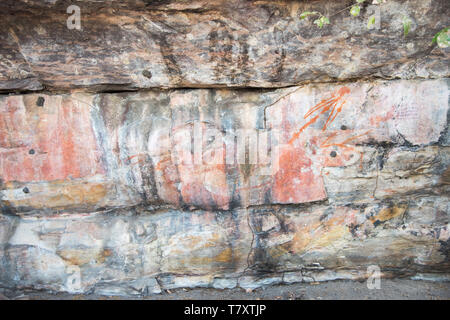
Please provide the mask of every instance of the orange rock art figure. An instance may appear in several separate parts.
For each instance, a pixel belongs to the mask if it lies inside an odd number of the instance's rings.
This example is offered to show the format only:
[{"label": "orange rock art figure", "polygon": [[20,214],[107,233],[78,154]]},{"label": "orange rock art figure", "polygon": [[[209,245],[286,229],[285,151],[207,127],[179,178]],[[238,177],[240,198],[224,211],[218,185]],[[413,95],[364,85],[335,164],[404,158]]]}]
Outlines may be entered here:
[{"label": "orange rock art figure", "polygon": [[[317,121],[320,115],[325,113],[332,109],[322,129],[324,131],[326,130],[327,126],[333,122],[338,114],[341,112],[346,100],[343,100],[344,96],[350,93],[350,89],[347,87],[342,87],[332,94],[330,98],[323,100],[313,107],[304,115],[304,119],[311,117],[309,121],[300,128],[292,137],[289,142],[290,145],[297,139],[302,132],[306,128]],[[315,112],[320,112],[313,117],[312,116]]]},{"label": "orange rock art figure", "polygon": [[341,157],[325,157],[323,164],[325,166],[341,166],[345,165],[345,161],[349,161],[354,154],[359,153],[360,164],[360,168],[362,169],[363,163],[363,152],[359,148],[354,145],[359,139],[367,136],[372,130],[371,129],[359,134],[354,134],[350,136],[346,135],[338,135],[338,132],[334,132],[328,137],[320,144],[320,148],[327,151],[334,150],[329,148],[337,147],[340,151]]},{"label": "orange rock art figure", "polygon": [[358,135],[354,135],[347,138],[341,142],[336,142],[330,141],[338,135],[337,132],[332,133],[326,140],[321,143],[320,147],[323,148],[334,146],[343,147],[348,147],[348,144],[361,137],[365,137],[368,133],[372,131],[373,130],[367,130],[367,131],[363,133]]},{"label": "orange rock art figure", "polygon": [[315,170],[316,166],[311,158],[308,157],[304,149],[290,146],[281,151],[279,162],[279,170],[275,173],[272,194],[272,201],[276,203],[301,203],[326,199],[326,192],[319,171]]}]

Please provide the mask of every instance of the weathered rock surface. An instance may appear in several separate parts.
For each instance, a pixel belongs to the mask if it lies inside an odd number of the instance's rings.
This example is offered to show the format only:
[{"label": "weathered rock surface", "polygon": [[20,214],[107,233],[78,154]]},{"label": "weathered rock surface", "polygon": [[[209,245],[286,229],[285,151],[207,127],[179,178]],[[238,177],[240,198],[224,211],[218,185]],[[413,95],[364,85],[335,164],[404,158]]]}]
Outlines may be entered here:
[{"label": "weathered rock surface", "polygon": [[[4,285],[69,291],[127,295],[140,294],[178,287],[203,286],[252,288],[272,283],[365,278],[367,265],[378,265],[386,275],[448,272],[449,210],[448,197],[450,150],[444,138],[448,125],[448,85],[446,80],[406,81],[353,82],[345,85],[311,85],[270,91],[207,89],[123,93],[46,95],[42,94],[13,95],[1,97],[1,164],[2,241],[1,280]],[[261,148],[265,141],[270,141],[270,149]],[[243,135],[249,139],[248,149],[243,142]],[[268,150],[269,161],[263,161]]]},{"label": "weathered rock surface", "polygon": [[[238,207],[271,204],[295,204],[327,200],[342,203],[365,201],[372,198],[387,198],[426,189],[442,192],[442,176],[448,165],[448,148],[436,145],[447,125],[448,89],[446,80],[416,81],[363,82],[345,85],[314,85],[262,92],[206,89],[119,94],[28,95],[4,96],[0,101],[2,127],[0,133],[3,151],[0,155],[0,169],[3,185],[0,195],[5,212],[40,213],[63,209],[92,210],[140,205],[170,205],[174,207],[229,210]],[[42,106],[37,105],[38,100],[44,101]]]},{"label": "weathered rock surface", "polygon": [[160,290],[181,287],[208,286],[218,288],[230,288],[234,287],[253,288],[268,284],[341,279],[362,279],[366,277],[366,268],[370,265],[378,265],[385,276],[412,276],[418,273],[430,273],[439,278],[439,272],[448,271],[448,199],[432,196],[393,199],[387,204],[376,201],[367,206],[332,206],[321,204],[305,207],[280,207],[241,209],[228,212],[161,210],[156,213],[145,209],[83,214],[60,214],[44,218],[2,216],[1,284],[12,287],[28,287],[75,292],[90,292],[125,295],[156,293]]},{"label": "weathered rock surface", "polygon": [[[359,19],[343,13],[332,16],[332,25],[320,29],[298,16],[304,9],[333,13],[349,5],[350,1],[70,1],[81,8],[82,30],[69,30],[66,26],[68,1],[0,1],[0,91],[0,169],[0,286],[110,295],[144,295],[178,287],[253,288],[272,284],[367,278],[369,266],[379,266],[382,276],[445,279],[450,276],[449,209],[450,164],[448,50],[431,46],[431,37],[447,23],[448,1],[389,1],[381,7],[381,29],[367,30],[365,24],[371,8],[365,6]],[[410,34],[403,38],[400,19],[407,15],[412,22]]]},{"label": "weathered rock surface", "polygon": [[[87,88],[92,91],[103,90],[129,90],[159,87],[279,87],[313,81],[318,82],[364,78],[437,78],[449,76],[449,49],[432,49],[431,40],[436,33],[448,25],[449,2],[445,0],[405,1],[391,0],[379,7],[380,28],[367,30],[367,19],[377,11],[367,3],[358,18],[350,16],[346,8],[352,1],[242,1],[238,0],[152,1],[137,0],[115,1],[77,1],[3,0],[0,4],[1,17],[0,22],[0,90],[8,91],[23,90]],[[332,24],[320,29],[310,21],[299,19],[302,12],[316,10],[332,16]],[[76,4],[81,8],[81,30],[67,28],[67,6]],[[407,37],[403,37],[402,19],[406,16],[411,20],[411,30]]]}]

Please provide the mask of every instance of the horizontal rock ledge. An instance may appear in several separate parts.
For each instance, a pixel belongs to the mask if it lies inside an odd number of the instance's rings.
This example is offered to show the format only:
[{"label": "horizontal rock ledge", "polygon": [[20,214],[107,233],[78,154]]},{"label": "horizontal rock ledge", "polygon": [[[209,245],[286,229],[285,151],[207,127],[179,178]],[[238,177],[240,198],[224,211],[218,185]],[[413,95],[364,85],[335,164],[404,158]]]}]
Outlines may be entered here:
[{"label": "horizontal rock ledge", "polygon": [[175,208],[191,209],[222,210],[259,205],[284,204],[299,204],[326,200],[331,203],[362,203],[377,199],[389,199],[396,196],[426,193],[445,194],[448,188],[449,145],[448,136],[448,80],[358,82],[340,85],[313,85],[266,91],[203,89],[112,94],[92,94],[50,95],[38,94],[0,96],[0,179],[0,200],[5,214],[50,214],[63,210],[86,212],[112,208],[145,205],[169,205]]},{"label": "horizontal rock ledge", "polygon": [[[246,87],[269,88],[283,87],[312,82],[342,81],[361,78],[411,79],[418,78],[440,78],[449,76],[449,50],[432,46],[431,41],[436,33],[445,27],[449,5],[447,0],[407,1],[392,0],[379,6],[364,4],[359,17],[352,17],[345,8],[349,3],[344,1],[225,1],[221,0],[175,1],[24,1],[8,0],[0,2],[0,42],[0,91],[8,92],[42,90],[70,90],[81,88],[92,91],[196,87]],[[332,16],[330,24],[320,29],[309,19],[299,19],[302,11],[319,11]],[[80,7],[80,29],[68,29],[67,20],[72,16],[65,11],[71,4]],[[367,19],[379,9],[380,28],[367,29]],[[403,36],[402,17],[407,16],[411,21],[411,29],[407,37]]]},{"label": "horizontal rock ledge", "polygon": [[[0,287],[86,294],[141,296],[176,288],[199,287],[252,289],[270,284],[369,278],[377,270],[380,276],[450,281],[450,216],[449,51],[430,42],[435,34],[447,26],[450,1],[390,0],[378,7],[365,0],[358,18],[348,14],[349,1],[262,1],[218,0],[166,1],[0,0],[0,229]],[[311,18],[299,19],[303,11],[319,11],[330,17],[331,24],[318,29]],[[368,30],[366,21],[374,13],[380,18],[375,27]],[[404,16],[412,22],[405,37],[402,22]],[[70,24],[79,7],[80,28]]]},{"label": "horizontal rock ledge", "polygon": [[444,279],[449,267],[447,197],[423,196],[412,199],[395,200],[390,203],[374,202],[359,207],[315,205],[303,209],[290,207],[238,210],[224,214],[219,212],[168,210],[157,213],[124,209],[109,213],[61,214],[39,219],[27,217],[0,216],[0,286],[14,288],[30,288],[83,293],[92,292],[111,295],[138,295],[181,287],[250,288],[279,283],[307,282],[346,279],[358,280],[368,277],[368,266],[377,266],[382,277],[402,276],[419,277],[424,274],[436,279]]}]

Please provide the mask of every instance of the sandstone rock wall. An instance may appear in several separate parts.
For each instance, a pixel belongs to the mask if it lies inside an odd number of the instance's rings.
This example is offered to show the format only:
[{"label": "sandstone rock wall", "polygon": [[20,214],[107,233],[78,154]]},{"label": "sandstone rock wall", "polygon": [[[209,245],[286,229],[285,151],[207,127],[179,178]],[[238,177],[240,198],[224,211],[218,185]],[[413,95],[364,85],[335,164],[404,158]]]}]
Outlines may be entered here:
[{"label": "sandstone rock wall", "polygon": [[[380,30],[366,30],[367,6],[359,19],[345,13],[334,16],[332,25],[320,29],[298,16],[302,11],[316,9],[336,13],[351,1],[74,1],[81,8],[82,30],[68,30],[66,25],[68,1],[1,1],[0,38],[4,44],[0,49],[0,136],[0,286],[100,294],[143,295],[179,287],[252,288],[275,283],[366,278],[368,266],[379,266],[383,275],[441,279],[449,278],[449,224],[450,144],[448,129],[448,50],[431,46],[431,37],[448,23],[448,1],[392,1],[380,6],[382,21]],[[404,38],[397,17],[407,15],[412,19],[412,32]]]},{"label": "sandstone rock wall", "polygon": [[[410,1],[391,1],[379,7],[380,28],[367,30],[367,20],[374,10],[363,10],[359,18],[351,17],[346,11],[333,16],[332,25],[319,30],[311,21],[298,18],[303,11],[318,11],[331,15],[348,6],[352,1],[253,1],[231,0],[156,1],[132,0],[119,1],[3,0],[0,4],[2,15],[0,24],[2,48],[0,52],[2,59],[0,68],[1,90],[17,90],[63,89],[86,88],[90,90],[125,90],[168,87],[278,87],[298,84],[304,82],[317,82],[371,78],[435,78],[446,77],[448,73],[448,53],[433,49],[430,45],[434,34],[448,26],[449,3],[445,0]],[[79,5],[82,19],[81,30],[66,28],[66,8],[72,4]],[[405,15],[411,20],[411,30],[407,37],[402,37],[403,29],[402,20]]]}]

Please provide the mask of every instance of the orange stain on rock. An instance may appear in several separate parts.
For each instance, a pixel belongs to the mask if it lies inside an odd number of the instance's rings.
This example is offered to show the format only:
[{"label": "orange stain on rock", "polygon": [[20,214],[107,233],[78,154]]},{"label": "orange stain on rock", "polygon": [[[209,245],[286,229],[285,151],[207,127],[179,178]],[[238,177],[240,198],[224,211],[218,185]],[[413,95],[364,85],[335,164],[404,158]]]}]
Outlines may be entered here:
[{"label": "orange stain on rock", "polygon": [[0,163],[1,177],[4,182],[13,181],[27,182],[34,181],[50,181],[71,178],[82,178],[104,172],[101,162],[94,133],[90,124],[90,113],[89,106],[77,103],[68,98],[46,96],[46,106],[42,108],[33,105],[31,100],[26,101],[19,95],[5,98],[0,104]]},{"label": "orange stain on rock", "polygon": [[281,151],[279,162],[279,169],[274,178],[273,195],[274,202],[281,203],[297,203],[314,201],[327,198],[320,172],[315,172],[312,162],[305,154],[304,150],[300,148],[288,148]]},{"label": "orange stain on rock", "polygon": [[378,115],[370,118],[371,125],[376,126],[383,122],[385,122],[393,118],[394,114],[394,108],[388,112],[383,116]]},{"label": "orange stain on rock", "polygon": [[181,199],[185,204],[190,205],[199,206],[211,209],[218,208],[226,210],[229,209],[229,205],[230,199],[224,164],[212,165],[175,164],[170,155],[167,156],[156,164],[155,169],[156,178],[159,183],[158,194],[163,200],[173,204],[179,205]]},{"label": "orange stain on rock", "polygon": [[170,155],[167,155],[157,163],[155,167],[155,180],[157,181],[158,189],[158,196],[163,200],[176,205],[179,205],[180,199],[180,194],[178,189],[179,179],[179,175],[176,166],[172,163]]},{"label": "orange stain on rock", "polygon": [[221,164],[216,165],[190,165],[178,166],[181,179],[181,194],[185,203],[193,205],[197,205],[212,209],[216,207],[225,210],[229,209],[230,195],[229,197],[228,185],[226,180],[225,165]]},{"label": "orange stain on rock", "polygon": [[[356,147],[349,143],[353,143],[360,138],[365,136],[372,130],[369,130],[361,134],[350,136],[343,139],[338,134],[338,132],[334,132],[319,145],[325,157],[324,158],[323,165],[326,167],[334,167],[341,166],[345,165],[347,161],[350,161],[352,157],[356,156],[360,156],[360,166],[362,169],[362,161],[363,153]],[[337,156],[333,158],[328,155],[335,148]]]},{"label": "orange stain on rock", "polygon": [[[333,93],[331,97],[323,100],[313,107],[304,115],[304,119],[311,117],[309,121],[300,128],[291,138],[288,143],[291,144],[297,139],[304,130],[312,124],[316,122],[321,115],[331,110],[327,119],[321,131],[325,131],[328,126],[334,121],[337,116],[341,111],[347,100],[342,100],[344,96],[350,93],[350,89],[347,87],[343,87]],[[320,110],[318,114],[312,117],[312,115]]]}]

